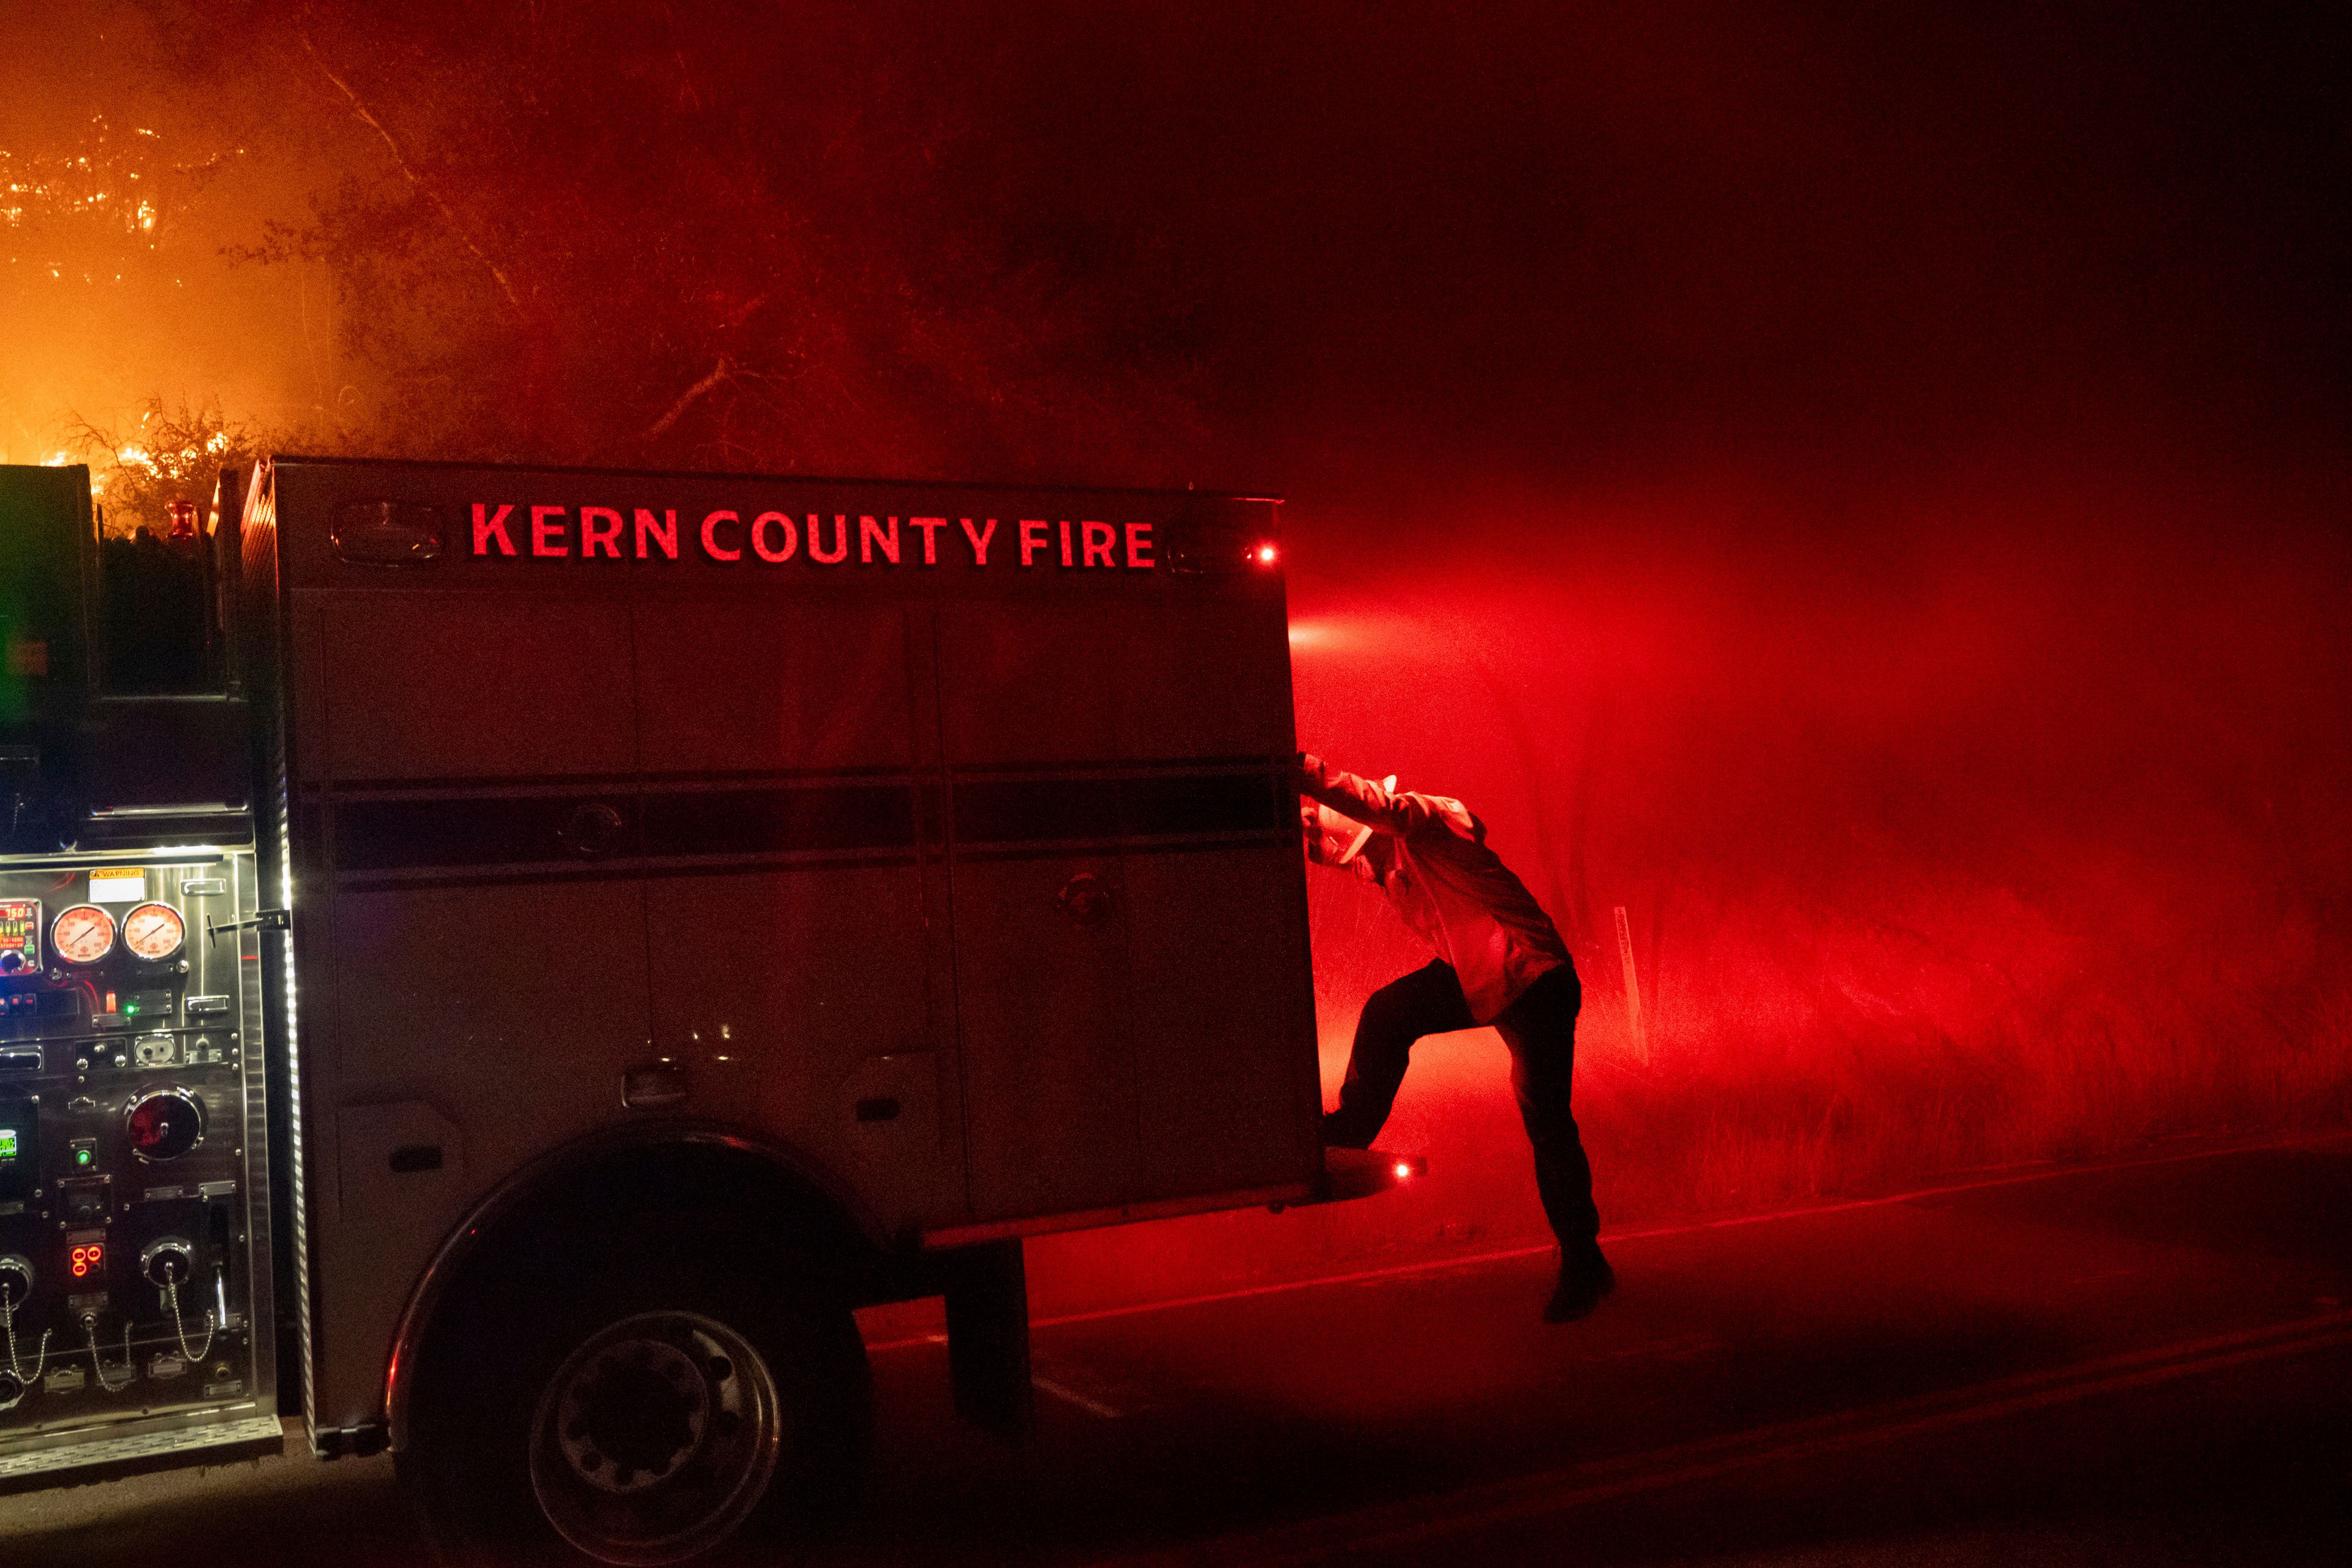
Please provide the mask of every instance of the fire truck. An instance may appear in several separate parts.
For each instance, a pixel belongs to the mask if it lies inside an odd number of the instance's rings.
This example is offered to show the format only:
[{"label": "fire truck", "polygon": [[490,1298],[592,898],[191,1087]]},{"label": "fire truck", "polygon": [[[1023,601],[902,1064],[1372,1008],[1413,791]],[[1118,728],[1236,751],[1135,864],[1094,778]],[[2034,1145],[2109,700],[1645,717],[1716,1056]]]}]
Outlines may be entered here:
[{"label": "fire truck", "polygon": [[941,1296],[958,1410],[1007,1434],[1030,1418],[1024,1236],[1141,1218],[1347,1195],[1379,1180],[1322,1149],[1277,505],[1246,496],[398,463],[281,456],[223,475],[209,515],[169,538],[107,534],[82,468],[0,468],[0,1489],[276,1451],[291,1414],[320,1457],[391,1451],[432,1537],[450,1551],[539,1549],[614,1563],[680,1563],[808,1510],[851,1476],[872,1426],[859,1306]]}]

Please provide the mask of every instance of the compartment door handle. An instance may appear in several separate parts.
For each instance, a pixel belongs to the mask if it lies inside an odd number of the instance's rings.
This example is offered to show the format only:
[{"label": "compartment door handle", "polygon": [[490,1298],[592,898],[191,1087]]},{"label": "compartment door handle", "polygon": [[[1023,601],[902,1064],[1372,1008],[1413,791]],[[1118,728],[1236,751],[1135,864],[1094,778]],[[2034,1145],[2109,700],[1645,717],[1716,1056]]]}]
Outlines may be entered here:
[{"label": "compartment door handle", "polygon": [[651,1109],[680,1104],[689,1097],[688,1075],[685,1066],[674,1063],[659,1063],[630,1068],[623,1074],[622,1100],[625,1107],[632,1109]]}]

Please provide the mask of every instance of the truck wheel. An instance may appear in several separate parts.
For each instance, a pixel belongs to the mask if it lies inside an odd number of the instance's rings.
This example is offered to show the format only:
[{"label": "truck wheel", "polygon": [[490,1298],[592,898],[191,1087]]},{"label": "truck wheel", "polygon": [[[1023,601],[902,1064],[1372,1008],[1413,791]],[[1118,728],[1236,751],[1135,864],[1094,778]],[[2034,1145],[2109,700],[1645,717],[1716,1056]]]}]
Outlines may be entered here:
[{"label": "truck wheel", "polygon": [[862,1342],[847,1307],[822,1291],[782,1284],[737,1253],[714,1248],[686,1258],[665,1247],[581,1270],[573,1258],[535,1294],[511,1274],[473,1293],[438,1331],[440,1373],[419,1388],[398,1470],[445,1560],[575,1562],[652,1566],[709,1560],[734,1545],[813,1521],[861,1469],[870,1419],[870,1387]]}]

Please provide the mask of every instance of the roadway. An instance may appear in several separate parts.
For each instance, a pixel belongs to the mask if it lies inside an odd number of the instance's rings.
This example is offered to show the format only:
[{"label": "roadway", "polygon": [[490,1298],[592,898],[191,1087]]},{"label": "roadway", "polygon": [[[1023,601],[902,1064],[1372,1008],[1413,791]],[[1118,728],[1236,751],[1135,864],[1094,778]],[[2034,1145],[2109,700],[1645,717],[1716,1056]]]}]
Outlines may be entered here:
[{"label": "roadway", "polygon": [[[819,1564],[1486,1563],[1855,1564],[2328,1563],[2352,1562],[2352,1138],[2158,1155],[2093,1168],[2011,1173],[1885,1200],[1609,1237],[1620,1292],[1583,1324],[1539,1323],[1549,1259],[1520,1251],[1041,1321],[1035,1331],[1039,1433],[1014,1448],[960,1427],[948,1414],[943,1347],[919,1314],[869,1315],[883,1444],[872,1486],[808,1554]],[[15,1568],[179,1561],[245,1564],[413,1563],[385,1461],[264,1463],[0,1500],[0,1557]]]}]

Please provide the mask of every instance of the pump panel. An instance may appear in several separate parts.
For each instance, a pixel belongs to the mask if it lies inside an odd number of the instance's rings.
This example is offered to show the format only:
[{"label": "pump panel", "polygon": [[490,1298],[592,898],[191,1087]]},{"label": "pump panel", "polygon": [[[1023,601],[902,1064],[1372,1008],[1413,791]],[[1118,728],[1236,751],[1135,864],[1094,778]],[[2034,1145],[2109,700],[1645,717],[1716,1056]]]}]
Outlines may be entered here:
[{"label": "pump panel", "polygon": [[236,849],[0,858],[0,1483],[47,1470],[240,1440],[276,1424],[257,944],[252,852]]}]

